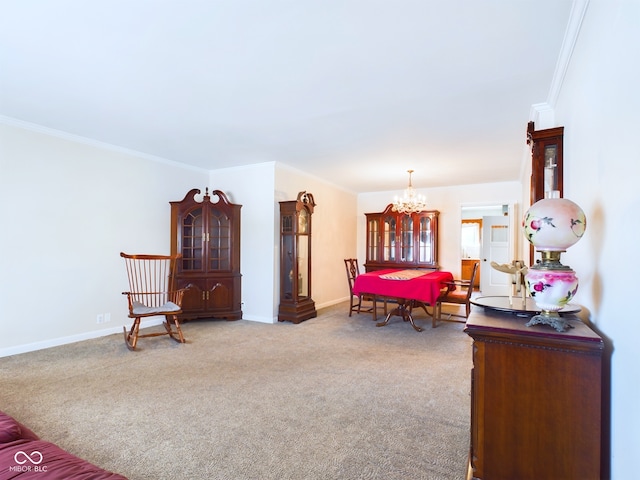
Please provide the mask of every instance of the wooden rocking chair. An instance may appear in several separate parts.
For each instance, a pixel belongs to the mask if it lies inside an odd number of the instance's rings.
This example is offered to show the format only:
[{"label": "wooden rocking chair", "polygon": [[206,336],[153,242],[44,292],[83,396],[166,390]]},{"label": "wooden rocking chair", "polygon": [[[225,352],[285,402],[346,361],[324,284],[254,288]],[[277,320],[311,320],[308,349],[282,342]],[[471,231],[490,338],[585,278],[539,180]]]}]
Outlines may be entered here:
[{"label": "wooden rocking chair", "polygon": [[[120,256],[125,259],[130,291],[122,293],[127,296],[129,312],[128,318],[135,319],[129,331],[123,326],[125,341],[129,350],[135,350],[139,338],[166,335],[181,343],[185,342],[178,318],[181,310],[183,290],[174,290],[174,274],[176,261],[182,255],[131,255],[120,252]],[[143,334],[139,334],[140,322],[141,318],[152,316],[165,316],[164,326],[165,331]]]}]

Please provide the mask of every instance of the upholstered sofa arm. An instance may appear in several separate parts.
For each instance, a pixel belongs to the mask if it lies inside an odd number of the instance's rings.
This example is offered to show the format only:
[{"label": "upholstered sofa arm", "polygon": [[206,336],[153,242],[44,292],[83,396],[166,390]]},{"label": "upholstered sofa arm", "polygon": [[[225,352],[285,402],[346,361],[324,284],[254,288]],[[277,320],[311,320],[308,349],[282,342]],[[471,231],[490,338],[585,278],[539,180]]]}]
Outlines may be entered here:
[{"label": "upholstered sofa arm", "polygon": [[72,478],[81,479],[104,480],[128,480],[124,476],[105,470],[66,451],[54,444],[40,439],[34,432],[7,414],[0,412],[0,480],[14,479],[19,480],[67,480]]}]

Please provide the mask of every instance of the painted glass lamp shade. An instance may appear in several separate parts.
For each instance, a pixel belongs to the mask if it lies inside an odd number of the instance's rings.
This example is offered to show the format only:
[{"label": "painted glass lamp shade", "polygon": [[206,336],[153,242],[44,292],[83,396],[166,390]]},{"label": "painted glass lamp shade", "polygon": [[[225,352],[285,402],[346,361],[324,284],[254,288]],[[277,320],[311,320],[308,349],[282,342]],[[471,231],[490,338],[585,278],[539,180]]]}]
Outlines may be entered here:
[{"label": "painted glass lamp shade", "polygon": [[559,315],[559,311],[567,305],[577,292],[578,280],[574,272],[570,267],[562,265],[560,261],[561,253],[576,243],[584,234],[586,227],[586,218],[582,209],[570,200],[562,198],[545,198],[532,205],[525,215],[523,221],[524,234],[529,242],[541,253],[542,261],[529,269],[525,279],[529,293],[541,311],[540,315],[535,315],[526,325],[531,326],[541,323],[551,325],[559,331],[565,331],[572,326]]},{"label": "painted glass lamp shade", "polygon": [[576,243],[584,234],[586,227],[586,220],[584,212],[577,204],[570,200],[563,198],[545,198],[532,205],[525,215],[523,225],[525,235],[529,242],[539,251],[564,251]]}]

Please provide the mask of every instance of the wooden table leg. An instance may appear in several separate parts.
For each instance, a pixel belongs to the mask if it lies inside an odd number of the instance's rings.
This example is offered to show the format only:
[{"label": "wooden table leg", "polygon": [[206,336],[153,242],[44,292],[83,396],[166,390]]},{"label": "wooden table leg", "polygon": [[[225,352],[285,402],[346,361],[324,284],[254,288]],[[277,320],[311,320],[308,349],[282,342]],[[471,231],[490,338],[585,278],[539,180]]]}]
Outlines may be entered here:
[{"label": "wooden table leg", "polygon": [[407,300],[403,299],[398,299],[398,306],[388,313],[384,321],[376,324],[377,327],[381,327],[387,325],[391,317],[396,315],[402,317],[404,321],[409,321],[414,329],[419,332],[422,332],[423,329],[415,324],[411,314],[412,301],[407,302]]}]

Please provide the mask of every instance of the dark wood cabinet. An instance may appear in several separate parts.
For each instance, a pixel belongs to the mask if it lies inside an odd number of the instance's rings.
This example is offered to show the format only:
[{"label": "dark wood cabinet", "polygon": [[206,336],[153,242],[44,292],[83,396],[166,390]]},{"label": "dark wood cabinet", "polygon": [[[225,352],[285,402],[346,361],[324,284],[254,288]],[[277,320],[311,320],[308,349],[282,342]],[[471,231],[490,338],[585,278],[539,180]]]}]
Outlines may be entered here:
[{"label": "dark wood cabinet", "polygon": [[[532,165],[530,189],[530,201],[531,205],[544,198],[556,196],[563,197],[563,143],[564,127],[558,127],[536,131],[534,121],[529,121],[527,128],[527,144],[531,147]],[[536,262],[534,248],[532,244],[529,248],[529,264],[533,266]]]},{"label": "dark wood cabinet", "polygon": [[280,202],[280,300],[278,314],[278,321],[289,321],[293,323],[298,323],[317,316],[315,305],[311,295],[311,246],[312,224],[311,220],[315,204],[312,194],[303,191],[299,193],[296,200]]},{"label": "dark wood cabinet", "polygon": [[241,301],[240,245],[240,205],[230,203],[224,193],[218,190],[212,191],[210,196],[207,188],[201,200],[197,202],[196,198],[201,192],[197,189],[191,189],[183,200],[171,202],[171,252],[183,254],[176,266],[176,287],[185,289],[181,320],[201,318],[222,318],[233,320],[242,318]]},{"label": "dark wood cabinet", "polygon": [[471,387],[471,437],[470,466],[467,478],[480,480],[601,479],[602,364],[603,340],[577,317],[569,320],[573,328],[561,333],[545,325],[526,327],[526,318],[487,310],[472,312],[464,331],[473,338],[473,365]]},{"label": "dark wood cabinet", "polygon": [[531,148],[532,158],[531,191],[531,205],[547,196],[553,191],[559,192],[559,196],[563,198],[563,141],[564,127],[558,127],[536,131],[534,122],[529,122],[527,129],[527,142]]},{"label": "dark wood cabinet", "polygon": [[438,269],[438,211],[425,211],[409,215],[392,211],[394,206],[390,203],[382,213],[366,213],[366,256],[365,267],[366,271],[394,268],[417,268]]}]

